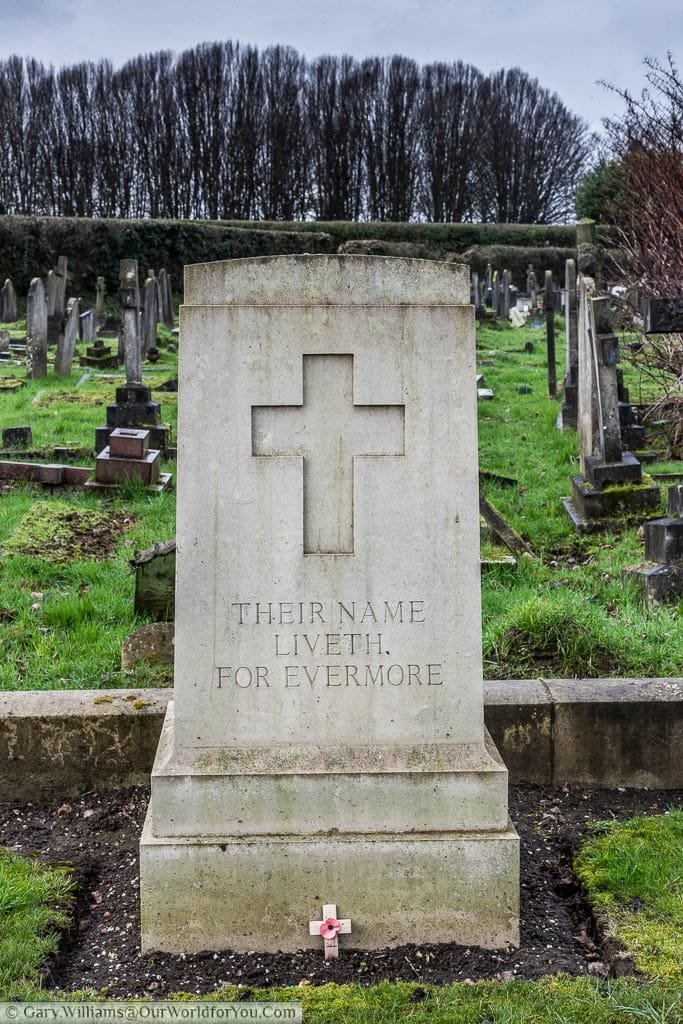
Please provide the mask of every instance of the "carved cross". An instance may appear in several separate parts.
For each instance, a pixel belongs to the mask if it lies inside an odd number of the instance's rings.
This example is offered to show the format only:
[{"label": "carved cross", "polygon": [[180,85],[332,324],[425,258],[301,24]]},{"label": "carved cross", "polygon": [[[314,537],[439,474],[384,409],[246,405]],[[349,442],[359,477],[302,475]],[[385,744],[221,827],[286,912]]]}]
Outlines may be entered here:
[{"label": "carved cross", "polygon": [[338,934],[351,934],[351,919],[338,920],[336,904],[322,906],[322,914],[323,920],[309,922],[309,935],[320,935],[324,940],[324,950],[325,960],[333,959],[339,957]]},{"label": "carved cross", "polygon": [[301,457],[303,461],[303,529],[305,553],[354,553],[354,462],[357,457],[403,456],[405,452],[405,405],[358,405],[354,403],[353,355],[303,355],[303,401],[301,405],[252,406],[252,455],[258,457]]}]

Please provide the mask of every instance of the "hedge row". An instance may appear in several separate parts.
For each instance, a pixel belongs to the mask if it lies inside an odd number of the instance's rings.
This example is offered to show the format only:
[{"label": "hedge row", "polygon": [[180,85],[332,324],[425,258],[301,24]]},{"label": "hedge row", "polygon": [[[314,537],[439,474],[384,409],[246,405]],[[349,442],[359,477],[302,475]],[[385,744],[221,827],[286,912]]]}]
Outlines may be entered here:
[{"label": "hedge row", "polygon": [[527,265],[532,262],[539,277],[550,268],[560,281],[564,274],[564,260],[573,254],[575,231],[574,226],[530,225],[321,222],[261,222],[257,223],[156,220],[129,220],[0,216],[0,282],[10,276],[19,294],[25,294],[33,276],[45,276],[60,254],[67,255],[74,280],[73,291],[94,292],[96,276],[104,276],[111,291],[118,286],[119,260],[137,257],[141,270],[167,268],[175,289],[180,290],[183,265],[239,257],[303,253],[361,252],[432,259],[462,259],[481,273],[489,262],[497,270],[509,269],[517,286],[524,287]]},{"label": "hedge row", "polygon": [[305,233],[249,227],[236,227],[207,222],[160,220],[129,220],[0,216],[0,282],[10,276],[19,294],[25,294],[33,277],[44,277],[55,264],[59,254],[67,255],[74,279],[73,290],[94,294],[97,275],[105,276],[110,291],[118,287],[120,259],[137,257],[141,270],[167,268],[175,291],[181,289],[183,265],[233,258],[307,252],[324,253],[335,252],[336,245],[330,236],[321,232]]}]

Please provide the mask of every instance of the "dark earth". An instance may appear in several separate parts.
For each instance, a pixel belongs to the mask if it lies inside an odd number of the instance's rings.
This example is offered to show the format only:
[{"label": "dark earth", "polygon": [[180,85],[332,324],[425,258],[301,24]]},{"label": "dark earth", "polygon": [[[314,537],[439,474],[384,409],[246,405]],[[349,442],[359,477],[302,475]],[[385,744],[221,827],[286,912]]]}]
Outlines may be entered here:
[{"label": "dark earth", "polygon": [[339,961],[324,962],[321,950],[271,954],[222,952],[183,956],[139,953],[138,846],[149,791],[140,787],[109,793],[92,793],[46,806],[0,804],[0,844],[24,855],[37,855],[43,862],[72,865],[77,885],[73,926],[62,938],[59,954],[46,965],[45,986],[69,991],[86,988],[114,997],[152,996],[157,999],[174,992],[209,993],[227,984],[245,985],[245,998],[251,987],[316,984],[330,981],[370,983],[385,979],[439,983],[483,979],[534,978],[553,973],[611,975],[632,970],[629,959],[605,944],[571,868],[573,854],[589,833],[591,821],[629,818],[637,814],[658,814],[683,803],[683,791],[581,789],[576,787],[550,788],[522,785],[510,788],[510,813],[521,838],[521,944],[519,949],[492,951],[449,944],[426,946],[409,945],[375,952],[342,950]]}]

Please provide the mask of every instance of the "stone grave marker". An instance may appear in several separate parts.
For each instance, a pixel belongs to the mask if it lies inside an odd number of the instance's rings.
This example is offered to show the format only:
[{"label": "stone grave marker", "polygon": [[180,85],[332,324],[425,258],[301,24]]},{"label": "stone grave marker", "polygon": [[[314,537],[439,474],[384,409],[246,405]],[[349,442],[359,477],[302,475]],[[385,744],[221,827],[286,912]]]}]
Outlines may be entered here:
[{"label": "stone grave marker", "polygon": [[80,314],[79,323],[79,335],[81,340],[87,343],[95,341],[95,310],[89,309]]},{"label": "stone grave marker", "polygon": [[627,515],[658,506],[660,498],[659,487],[643,482],[641,463],[632,453],[622,450],[617,372],[619,353],[618,341],[612,330],[610,302],[608,297],[596,297],[594,280],[579,275],[578,333],[578,422],[581,476],[572,477],[572,500],[564,499],[565,507],[578,529],[593,529],[613,523]]},{"label": "stone grave marker", "polygon": [[106,294],[106,282],[104,276],[98,276],[96,282],[96,292],[95,315],[96,325],[99,326],[102,322],[104,318],[104,305]]},{"label": "stone grave marker", "polygon": [[161,321],[169,330],[173,329],[174,325],[171,283],[169,274],[163,267],[159,272],[158,282],[159,286],[160,310],[160,317]]},{"label": "stone grave marker", "polygon": [[0,292],[0,323],[15,323],[18,317],[16,293],[11,279],[7,277]]},{"label": "stone grave marker", "polygon": [[54,367],[55,374],[59,376],[68,376],[71,371],[76,341],[78,336],[80,313],[80,299],[73,298],[68,301],[66,320],[63,334],[59,338]]},{"label": "stone grave marker", "polygon": [[410,942],[458,942],[494,948],[518,941],[518,839],[507,818],[507,772],[483,725],[474,317],[467,266],[395,258],[315,255],[234,260],[186,268],[180,352],[175,688],[153,769],[151,802],[140,846],[142,950],[292,950],[319,945],[308,929],[324,898],[353,921],[353,947],[378,948]]},{"label": "stone grave marker", "polygon": [[150,271],[150,276],[146,279],[144,287],[144,303],[142,313],[142,355],[157,347],[157,327],[159,320],[159,285],[153,271]]},{"label": "stone grave marker", "polygon": [[555,347],[554,298],[552,272],[548,270],[545,274],[544,289],[544,303],[546,330],[547,370],[548,389],[549,397],[553,398],[557,396],[556,351]]},{"label": "stone grave marker", "polygon": [[120,264],[120,279],[119,300],[121,304],[123,321],[122,331],[126,384],[116,388],[116,402],[106,407],[106,425],[96,429],[95,449],[98,454],[104,450],[109,443],[110,433],[117,428],[136,428],[149,430],[149,448],[163,452],[169,445],[169,429],[160,422],[160,404],[152,400],[151,389],[142,383],[142,365],[141,340],[138,328],[139,314],[138,264],[136,260],[122,260]]},{"label": "stone grave marker", "polygon": [[561,425],[563,429],[577,426],[578,402],[578,314],[576,263],[573,259],[568,259],[565,265],[565,291],[566,295],[565,318],[565,370],[563,403],[561,411]]},{"label": "stone grave marker", "polygon": [[646,521],[643,526],[645,563],[626,570],[624,575],[628,579],[634,580],[639,584],[645,601],[655,603],[678,600],[683,594],[683,485],[671,485],[668,490],[668,515],[662,518]]},{"label": "stone grave marker", "polygon": [[47,347],[48,343],[47,332],[47,308],[43,281],[39,278],[34,278],[31,282],[27,299],[27,376],[31,379],[36,379],[45,376],[47,372]]}]

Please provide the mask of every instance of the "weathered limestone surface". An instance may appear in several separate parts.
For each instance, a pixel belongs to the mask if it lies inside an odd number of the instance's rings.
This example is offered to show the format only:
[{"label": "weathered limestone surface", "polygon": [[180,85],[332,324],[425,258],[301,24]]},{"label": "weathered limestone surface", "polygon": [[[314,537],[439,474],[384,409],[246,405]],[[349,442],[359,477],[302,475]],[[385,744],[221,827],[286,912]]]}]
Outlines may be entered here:
[{"label": "weathered limestone surface", "polygon": [[[478,483],[473,315],[467,267],[399,259],[302,256],[233,261],[187,268],[180,363],[175,696],[154,766],[152,801],[141,848],[142,941],[144,949],[295,949],[317,942],[307,931],[323,897],[354,919],[354,946],[446,939],[495,947],[518,940],[518,840],[507,819],[507,772],[484,730],[481,664]],[[387,920],[386,905],[402,908],[400,930]]]}]

